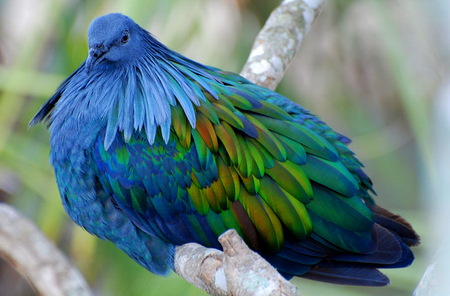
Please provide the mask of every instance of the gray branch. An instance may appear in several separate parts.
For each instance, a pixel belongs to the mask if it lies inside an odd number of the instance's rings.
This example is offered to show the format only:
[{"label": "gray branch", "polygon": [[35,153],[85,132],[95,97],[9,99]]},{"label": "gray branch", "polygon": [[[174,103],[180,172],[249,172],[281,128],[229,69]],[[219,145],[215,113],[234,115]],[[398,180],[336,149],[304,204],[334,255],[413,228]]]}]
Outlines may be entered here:
[{"label": "gray branch", "polygon": [[93,296],[84,278],[80,273],[69,261],[38,229],[33,223],[21,215],[12,207],[4,203],[0,203],[0,255],[18,269],[29,281],[39,295],[52,296],[59,296],[63,295],[74,296]]},{"label": "gray branch", "polygon": [[316,18],[325,0],[284,0],[281,5],[274,10],[267,21],[265,25],[258,35],[254,43],[249,57],[246,64],[242,70],[241,75],[254,83],[271,89],[275,89],[279,83],[298,50],[305,36],[309,31],[312,24]]}]

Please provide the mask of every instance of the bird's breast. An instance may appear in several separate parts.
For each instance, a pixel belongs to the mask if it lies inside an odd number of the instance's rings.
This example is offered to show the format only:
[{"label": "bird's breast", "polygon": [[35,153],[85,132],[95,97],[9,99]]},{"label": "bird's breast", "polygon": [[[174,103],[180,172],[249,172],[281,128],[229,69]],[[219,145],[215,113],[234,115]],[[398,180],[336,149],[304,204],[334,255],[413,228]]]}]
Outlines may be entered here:
[{"label": "bird's breast", "polygon": [[79,155],[92,148],[97,138],[103,134],[106,127],[106,120],[102,120],[101,116],[96,116],[94,111],[91,111],[90,115],[88,110],[84,110],[79,112],[75,111],[65,116],[61,114],[57,117],[52,119],[52,124],[50,130],[51,162],[69,158],[69,157],[74,156],[79,157]]}]

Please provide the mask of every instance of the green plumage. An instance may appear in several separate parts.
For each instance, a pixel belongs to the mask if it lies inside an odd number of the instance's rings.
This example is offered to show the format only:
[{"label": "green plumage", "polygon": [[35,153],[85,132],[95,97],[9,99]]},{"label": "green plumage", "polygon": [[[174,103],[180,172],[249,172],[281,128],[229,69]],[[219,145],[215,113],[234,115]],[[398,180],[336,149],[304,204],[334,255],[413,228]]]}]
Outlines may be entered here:
[{"label": "green plumage", "polygon": [[[282,249],[286,231],[298,239],[306,238],[314,229],[326,235],[331,235],[335,227],[341,227],[347,230],[366,232],[370,229],[372,221],[372,213],[356,195],[360,180],[341,163],[336,148],[318,133],[301,125],[289,114],[270,102],[264,101],[247,100],[246,96],[256,97],[250,91],[244,96],[230,88],[231,93],[217,89],[218,99],[205,94],[206,101],[195,107],[197,111],[197,122],[194,130],[188,124],[188,120],[178,106],[172,108],[173,123],[171,141],[177,147],[177,155],[173,159],[174,164],[168,166],[166,157],[162,165],[162,170],[155,183],[162,184],[160,189],[154,197],[144,195],[138,190],[130,190],[130,196],[121,192],[117,181],[109,180],[114,191],[138,213],[145,212],[145,207],[150,201],[160,216],[169,218],[173,213],[158,205],[157,196],[168,188],[173,170],[190,153],[195,152],[200,166],[187,171],[189,178],[184,184],[174,183],[180,186],[186,186],[188,201],[183,201],[190,209],[208,217],[209,222],[226,217],[227,223],[235,227],[251,221],[256,228],[260,242],[253,241],[255,247],[262,244],[272,252]],[[148,160],[154,162],[158,159],[157,153],[167,153],[166,147],[149,147],[145,149],[149,155]],[[240,203],[249,217],[249,221],[232,214],[231,203]],[[327,224],[313,225],[309,211],[332,222],[333,229],[327,229]],[[115,159],[125,166],[128,162],[126,149],[121,147],[116,149]],[[244,227],[237,228],[251,245],[253,234]],[[214,232],[220,232],[223,228],[211,224]],[[112,158],[104,158],[103,162],[110,163]],[[345,217],[340,214],[343,210],[348,213]],[[205,236],[201,234],[202,242],[206,242]],[[112,155],[102,151],[101,155]],[[209,174],[212,169],[217,174]],[[193,217],[188,220],[193,223]]]}]

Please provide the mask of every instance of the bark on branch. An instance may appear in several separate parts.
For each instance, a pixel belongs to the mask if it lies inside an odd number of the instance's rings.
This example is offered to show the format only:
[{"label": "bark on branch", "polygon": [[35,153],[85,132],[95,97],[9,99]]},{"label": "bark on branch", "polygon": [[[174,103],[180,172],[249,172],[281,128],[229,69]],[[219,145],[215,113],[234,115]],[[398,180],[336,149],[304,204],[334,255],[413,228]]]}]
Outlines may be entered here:
[{"label": "bark on branch", "polygon": [[69,261],[38,229],[33,223],[21,215],[12,207],[4,203],[0,203],[0,255],[18,269],[29,281],[39,295],[52,296],[59,296],[63,295],[76,296],[93,296],[84,278],[80,273]]},{"label": "bark on branch", "polygon": [[309,31],[312,24],[316,18],[325,0],[284,0],[281,5],[273,11],[263,28],[257,36],[248,59],[241,73],[242,76],[257,84],[273,90],[277,87],[284,74],[297,52],[305,36]]},{"label": "bark on branch", "polygon": [[218,238],[223,248],[224,252],[214,249],[209,249],[194,243],[183,245],[177,249],[175,257],[175,272],[185,279],[199,288],[214,296],[239,295],[251,296],[266,295],[275,295],[298,296],[297,288],[286,280],[266,261],[261,256],[249,249],[245,243],[235,230],[233,229],[227,231]]}]

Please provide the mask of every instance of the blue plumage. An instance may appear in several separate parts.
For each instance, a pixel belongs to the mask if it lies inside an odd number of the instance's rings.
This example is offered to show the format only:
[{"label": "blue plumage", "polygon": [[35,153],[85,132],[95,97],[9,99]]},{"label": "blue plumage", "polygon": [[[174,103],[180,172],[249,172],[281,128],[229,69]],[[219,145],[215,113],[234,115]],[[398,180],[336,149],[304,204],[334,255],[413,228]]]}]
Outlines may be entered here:
[{"label": "blue plumage", "polygon": [[56,92],[31,121],[31,125],[48,119],[52,162],[64,207],[75,222],[100,238],[110,240],[140,264],[156,274],[167,274],[173,267],[174,246],[195,241],[206,246],[220,248],[216,238],[227,229],[235,228],[251,248],[259,252],[286,277],[299,276],[341,284],[372,285],[385,285],[389,280],[375,268],[408,266],[414,258],[408,246],[418,244],[418,237],[405,220],[376,205],[370,194],[373,190],[371,181],[362,170],[362,165],[347,147],[349,139],[335,132],[311,113],[277,93],[253,84],[238,75],[202,65],[168,49],[125,15],[111,14],[95,19],[89,29],[89,55],[85,62],[63,82]]}]

